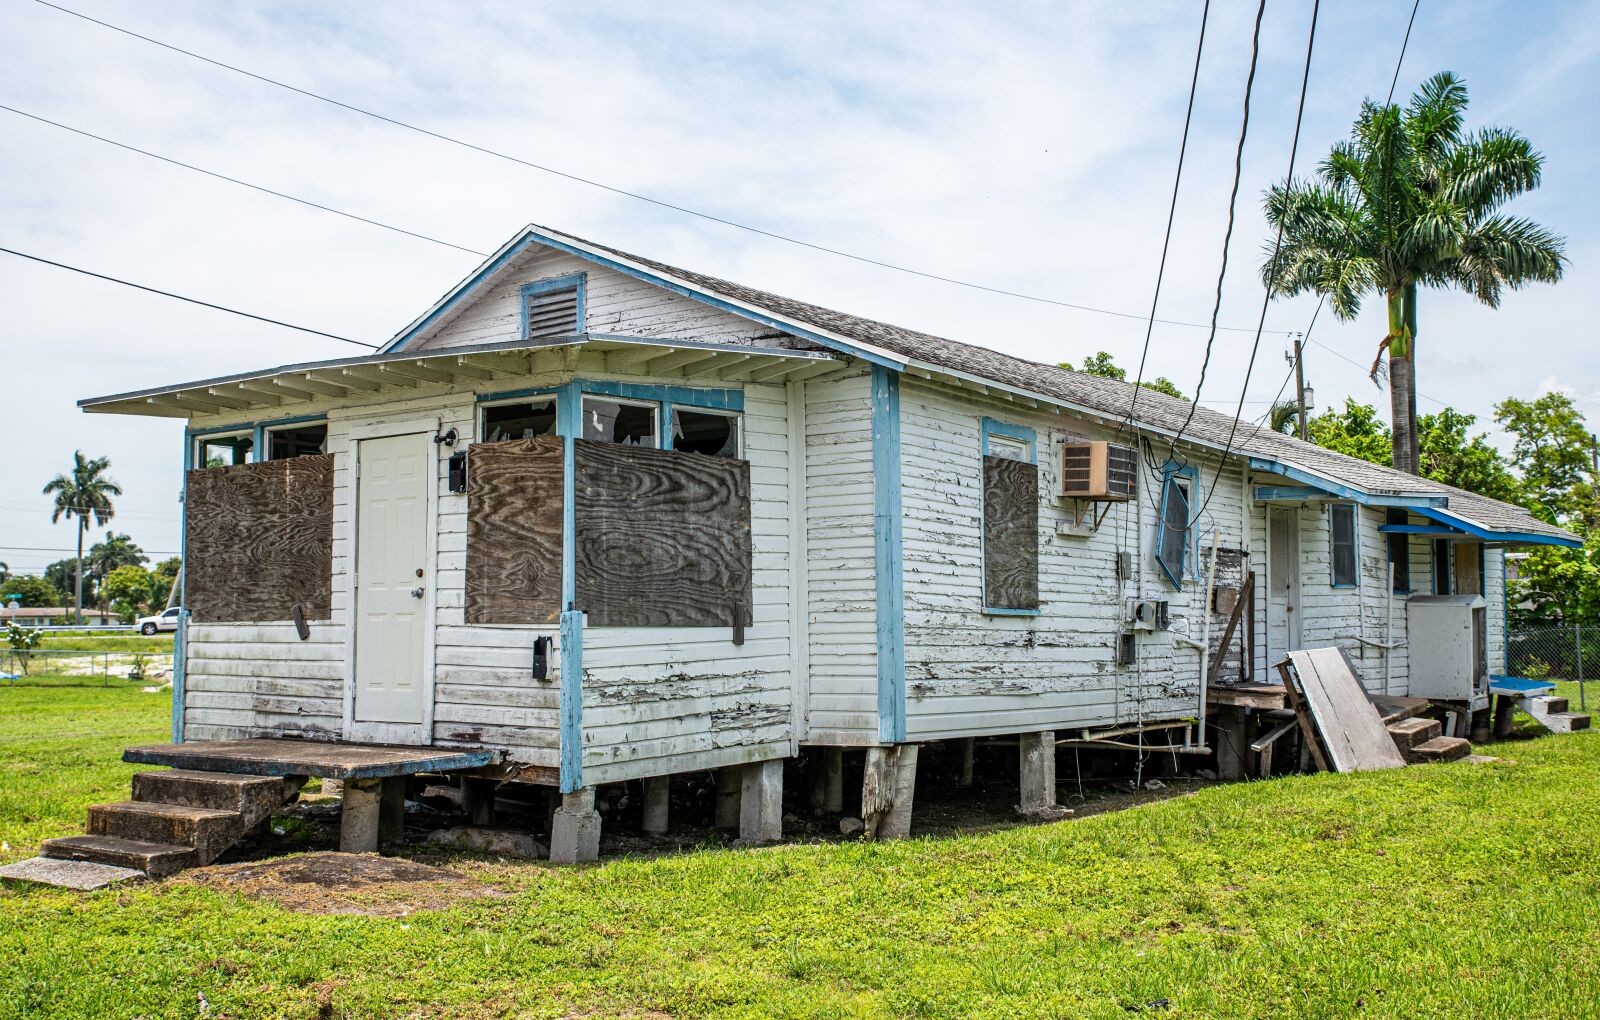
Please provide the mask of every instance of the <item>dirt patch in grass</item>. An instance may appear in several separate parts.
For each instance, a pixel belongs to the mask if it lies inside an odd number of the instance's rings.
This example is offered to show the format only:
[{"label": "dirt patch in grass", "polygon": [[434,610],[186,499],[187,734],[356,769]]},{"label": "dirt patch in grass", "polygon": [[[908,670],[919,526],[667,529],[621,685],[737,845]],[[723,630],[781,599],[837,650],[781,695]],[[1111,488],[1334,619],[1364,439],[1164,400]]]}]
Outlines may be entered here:
[{"label": "dirt patch in grass", "polygon": [[203,868],[186,873],[179,880],[274,903],[290,911],[311,914],[355,914],[380,917],[402,917],[422,910],[440,910],[469,899],[499,898],[508,894],[467,875],[405,859],[369,854],[318,852],[262,861]]}]

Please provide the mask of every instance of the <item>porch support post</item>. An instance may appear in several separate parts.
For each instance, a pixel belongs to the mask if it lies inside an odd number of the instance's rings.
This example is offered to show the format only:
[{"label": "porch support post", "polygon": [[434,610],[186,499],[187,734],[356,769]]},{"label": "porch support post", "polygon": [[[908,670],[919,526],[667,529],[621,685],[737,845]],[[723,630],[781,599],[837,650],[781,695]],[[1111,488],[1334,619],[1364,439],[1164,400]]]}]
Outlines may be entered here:
[{"label": "porch support post", "polygon": [[590,787],[564,794],[561,806],[555,810],[551,828],[550,861],[557,864],[573,864],[598,860],[601,820],[595,808],[594,788]]},{"label": "porch support post", "polygon": [[748,764],[743,767],[739,820],[740,840],[754,844],[776,842],[782,840],[783,761],[780,759]]},{"label": "porch support post", "polygon": [[495,802],[497,783],[490,779],[468,777],[463,780],[463,799],[462,806],[468,817],[469,823],[474,826],[493,826],[495,819]]},{"label": "porch support post", "polygon": [[890,747],[868,748],[864,772],[862,796],[862,816],[868,838],[878,840],[906,838],[910,836],[919,745],[903,744]]},{"label": "porch support post", "polygon": [[345,781],[343,786],[339,850],[346,853],[369,853],[377,850],[379,840],[381,780],[371,779],[354,779]]},{"label": "porch support post", "polygon": [[974,784],[975,747],[976,742],[975,738],[965,738],[958,741],[960,757],[958,786],[962,788],[971,788]]},{"label": "porch support post", "polygon": [[1244,710],[1236,707],[1224,707],[1217,710],[1215,731],[1216,769],[1219,778],[1223,780],[1238,780],[1244,778],[1247,725],[1247,718]]},{"label": "porch support post", "polygon": [[665,834],[669,828],[670,776],[666,776],[647,777],[642,781],[643,789],[643,811],[642,828],[645,833],[655,835]]},{"label": "porch support post", "polygon": [[1020,770],[1020,800],[1017,811],[1024,817],[1038,819],[1052,818],[1057,815],[1055,738],[1053,730],[1020,735],[1019,748]]}]

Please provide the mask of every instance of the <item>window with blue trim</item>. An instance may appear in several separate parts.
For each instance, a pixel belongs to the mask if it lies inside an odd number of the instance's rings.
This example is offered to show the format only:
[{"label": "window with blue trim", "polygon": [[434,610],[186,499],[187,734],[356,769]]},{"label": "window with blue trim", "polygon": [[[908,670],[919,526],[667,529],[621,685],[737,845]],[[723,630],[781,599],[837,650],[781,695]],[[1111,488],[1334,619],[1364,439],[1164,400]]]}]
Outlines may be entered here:
[{"label": "window with blue trim", "polygon": [[1038,553],[1038,473],[1036,463],[1036,434],[1032,429],[985,418],[981,420],[981,443],[983,488],[981,541],[983,580],[983,612],[992,615],[1033,616],[1039,614]]},{"label": "window with blue trim", "polygon": [[483,405],[480,434],[484,442],[529,439],[556,434],[556,398],[552,395],[525,400],[511,401]]},{"label": "window with blue trim", "polygon": [[1335,503],[1329,506],[1330,553],[1331,582],[1333,587],[1355,587],[1357,583],[1357,521],[1355,504]]},{"label": "window with blue trim", "polygon": [[1169,463],[1163,469],[1162,494],[1157,516],[1157,535],[1155,549],[1157,563],[1175,590],[1181,590],[1188,566],[1191,531],[1191,514],[1197,478],[1197,471],[1192,467]]},{"label": "window with blue trim", "polygon": [[[1386,537],[1388,560],[1392,567],[1392,591],[1403,594],[1411,592],[1411,575],[1410,534],[1390,532]],[[1409,513],[1404,509],[1389,509],[1386,514],[1386,524],[1402,526],[1409,523]]]},{"label": "window with blue trim", "polygon": [[577,335],[586,332],[586,274],[578,273],[524,284],[521,289],[521,335],[524,340]]},{"label": "window with blue trim", "polygon": [[278,460],[326,453],[328,426],[326,421],[301,423],[266,428],[264,437],[265,459]]},{"label": "window with blue trim", "polygon": [[254,442],[253,430],[245,429],[240,431],[196,437],[196,452],[193,464],[196,468],[211,468],[237,465],[249,463],[253,460]]}]

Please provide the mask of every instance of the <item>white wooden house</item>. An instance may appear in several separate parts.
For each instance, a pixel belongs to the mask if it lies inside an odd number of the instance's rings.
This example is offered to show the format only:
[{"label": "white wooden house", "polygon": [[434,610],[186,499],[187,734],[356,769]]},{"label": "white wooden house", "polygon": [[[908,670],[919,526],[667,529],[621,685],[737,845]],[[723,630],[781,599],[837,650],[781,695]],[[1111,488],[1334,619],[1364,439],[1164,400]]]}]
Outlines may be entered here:
[{"label": "white wooden house", "polygon": [[[746,836],[774,835],[781,815],[781,762],[807,748],[871,750],[868,780],[883,832],[904,831],[917,743],[1016,734],[1036,756],[1058,735],[1084,737],[1205,717],[1201,667],[1229,615],[1206,610],[1208,585],[1238,594],[1253,572],[1248,663],[1227,661],[1224,682],[1257,677],[1290,648],[1335,644],[1348,648],[1370,687],[1409,692],[1406,601],[1411,593],[1480,593],[1486,600],[1489,656],[1502,648],[1504,549],[1520,543],[1578,544],[1515,507],[1350,459],[1160,394],[1134,388],[742,287],[539,227],[527,227],[374,355],[285,366],[82,401],[86,411],[185,418],[187,576],[173,725],[175,742],[266,737],[498,750],[510,778],[559,786],[580,857],[592,854],[594,786],[642,778],[662,797],[661,777],[713,768],[738,781]],[[1064,498],[1062,456],[1094,441],[1133,463],[1131,498]],[[672,502],[683,479],[698,495]]]}]

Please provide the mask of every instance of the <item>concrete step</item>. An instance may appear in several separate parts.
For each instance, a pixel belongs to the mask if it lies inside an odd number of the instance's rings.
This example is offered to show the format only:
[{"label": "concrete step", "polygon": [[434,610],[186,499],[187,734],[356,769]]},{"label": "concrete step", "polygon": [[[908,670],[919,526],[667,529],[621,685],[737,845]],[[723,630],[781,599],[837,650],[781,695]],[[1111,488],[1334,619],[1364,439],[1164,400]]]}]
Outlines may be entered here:
[{"label": "concrete step", "polygon": [[1460,760],[1471,754],[1471,744],[1466,738],[1438,736],[1418,744],[1404,752],[1408,763],[1417,764],[1421,763]]},{"label": "concrete step", "polygon": [[1387,729],[1399,750],[1405,752],[1417,746],[1440,736],[1442,732],[1441,724],[1437,720],[1417,717],[1403,719],[1389,724]]},{"label": "concrete step", "polygon": [[67,861],[86,861],[117,868],[130,869],[151,877],[162,877],[199,864],[197,852],[190,847],[172,844],[129,839],[100,835],[87,835],[50,839],[43,841],[41,852],[45,858]]},{"label": "concrete step", "polygon": [[236,812],[168,804],[127,801],[118,803],[91,806],[88,810],[88,833],[147,842],[191,847],[197,852],[197,864],[210,863],[246,832],[243,816]]},{"label": "concrete step", "polygon": [[298,785],[281,777],[236,774],[175,769],[136,773],[132,781],[132,799],[137,802],[156,803],[234,812],[240,814],[246,827],[252,826],[283,806],[297,791]]},{"label": "concrete step", "polygon": [[0,867],[0,880],[28,882],[81,891],[90,891],[120,882],[145,878],[144,874],[137,870],[90,861],[35,857]]},{"label": "concrete step", "polygon": [[1591,720],[1587,714],[1568,711],[1569,705],[1568,699],[1562,697],[1545,696],[1523,699],[1522,706],[1526,712],[1552,733],[1564,733],[1590,729]]}]

